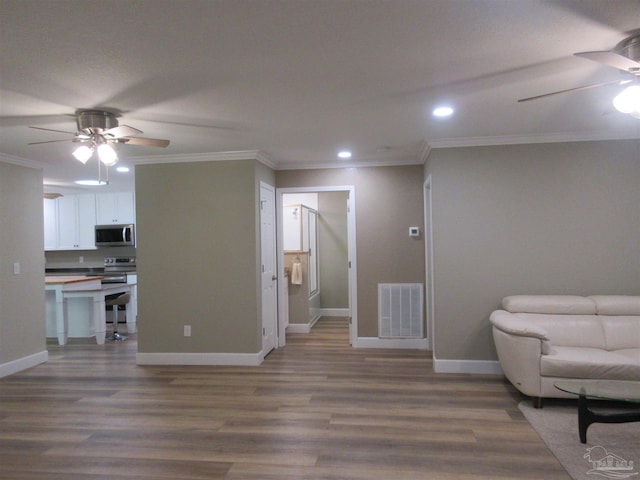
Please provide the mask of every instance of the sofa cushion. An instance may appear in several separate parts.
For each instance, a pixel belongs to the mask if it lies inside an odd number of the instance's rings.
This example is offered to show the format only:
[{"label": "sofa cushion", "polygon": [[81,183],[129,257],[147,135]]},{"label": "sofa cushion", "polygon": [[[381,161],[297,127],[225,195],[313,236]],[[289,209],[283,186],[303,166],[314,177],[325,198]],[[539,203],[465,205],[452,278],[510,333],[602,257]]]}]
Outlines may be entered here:
[{"label": "sofa cushion", "polygon": [[555,347],[552,353],[541,357],[541,372],[543,376],[563,378],[605,379],[616,380],[638,380],[640,376],[640,363],[633,359],[634,354],[632,350],[624,351],[608,351],[596,348],[570,347]]},{"label": "sofa cushion", "polygon": [[598,315],[640,315],[640,296],[608,295],[596,295],[588,297],[595,302]]},{"label": "sofa cushion", "polygon": [[[627,358],[633,363],[640,365],[640,348],[631,348],[627,349],[623,349],[617,350],[614,352],[618,355],[623,356]],[[640,378],[639,376],[636,380]]]},{"label": "sofa cushion", "polygon": [[516,313],[514,316],[525,322],[529,323],[536,326],[545,332],[553,347],[558,346],[589,347],[593,348],[606,349],[606,343],[602,325],[597,316],[591,315],[561,315],[530,313]]},{"label": "sofa cushion", "polygon": [[575,315],[581,314],[587,315],[596,313],[596,306],[594,301],[585,297],[569,295],[514,295],[503,298],[502,303],[503,308],[508,311],[514,313],[566,314]]},{"label": "sofa cushion", "polygon": [[605,339],[605,348],[610,351],[613,350],[633,348],[640,348],[640,316],[625,316],[619,315],[615,316],[599,315],[598,317],[602,323]]}]

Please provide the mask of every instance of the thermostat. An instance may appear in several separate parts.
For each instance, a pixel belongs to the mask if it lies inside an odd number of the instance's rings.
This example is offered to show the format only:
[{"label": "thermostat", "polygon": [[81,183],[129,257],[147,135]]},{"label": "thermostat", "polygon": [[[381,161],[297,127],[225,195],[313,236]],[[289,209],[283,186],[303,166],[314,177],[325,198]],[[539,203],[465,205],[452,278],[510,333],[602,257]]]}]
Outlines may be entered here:
[{"label": "thermostat", "polygon": [[417,226],[411,226],[413,227],[409,227],[409,236],[414,237],[418,237],[420,234],[420,228]]}]

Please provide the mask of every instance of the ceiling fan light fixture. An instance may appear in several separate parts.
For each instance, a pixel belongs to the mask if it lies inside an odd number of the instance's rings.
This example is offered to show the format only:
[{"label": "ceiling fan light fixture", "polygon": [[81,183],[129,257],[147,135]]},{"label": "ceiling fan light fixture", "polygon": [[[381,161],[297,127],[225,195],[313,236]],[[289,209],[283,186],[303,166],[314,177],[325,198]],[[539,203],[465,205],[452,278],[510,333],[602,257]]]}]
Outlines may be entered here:
[{"label": "ceiling fan light fixture", "polygon": [[616,109],[622,113],[630,114],[636,118],[640,118],[640,85],[633,85],[626,88],[613,99],[613,104]]},{"label": "ceiling fan light fixture", "polygon": [[73,156],[79,161],[84,164],[86,164],[93,154],[93,149],[85,145],[81,145],[73,152]]},{"label": "ceiling fan light fixture", "polygon": [[450,116],[454,113],[454,109],[452,107],[448,106],[439,106],[432,111],[432,115],[435,117],[441,118],[445,118]]},{"label": "ceiling fan light fixture", "polygon": [[114,149],[107,143],[103,143],[97,147],[98,155],[101,162],[107,166],[111,166],[117,163],[118,159],[117,155]]},{"label": "ceiling fan light fixture", "polygon": [[108,183],[107,181],[99,179],[98,180],[88,179],[86,180],[77,180],[73,183],[84,186],[94,186],[107,185]]}]

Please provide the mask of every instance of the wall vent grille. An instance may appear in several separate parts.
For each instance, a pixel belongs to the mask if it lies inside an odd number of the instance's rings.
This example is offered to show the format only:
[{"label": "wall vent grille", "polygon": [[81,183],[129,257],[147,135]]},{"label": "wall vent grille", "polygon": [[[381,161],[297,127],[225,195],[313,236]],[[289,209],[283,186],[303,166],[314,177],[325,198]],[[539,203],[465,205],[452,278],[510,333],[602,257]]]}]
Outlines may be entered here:
[{"label": "wall vent grille", "polygon": [[423,284],[378,284],[378,305],[379,327],[378,333],[380,338],[423,338]]}]

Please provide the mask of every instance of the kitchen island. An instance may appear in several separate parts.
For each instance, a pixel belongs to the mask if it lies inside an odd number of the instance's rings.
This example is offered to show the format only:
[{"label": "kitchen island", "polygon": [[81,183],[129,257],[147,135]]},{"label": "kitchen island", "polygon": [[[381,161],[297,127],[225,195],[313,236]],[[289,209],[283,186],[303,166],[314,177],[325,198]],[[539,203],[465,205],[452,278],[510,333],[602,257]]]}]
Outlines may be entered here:
[{"label": "kitchen island", "polygon": [[[126,307],[126,316],[128,332],[133,334],[136,330],[136,321],[135,308],[131,308],[135,301],[135,283],[107,284],[101,284],[103,276],[45,276],[45,286],[47,313],[47,336],[52,336],[50,331],[54,330],[60,345],[66,344],[69,336],[70,324],[80,333],[72,336],[87,337],[95,336],[97,344],[104,344],[106,335],[106,323],[105,296],[113,294],[133,293],[132,300]],[[74,302],[73,308],[69,305],[70,301]]]}]

